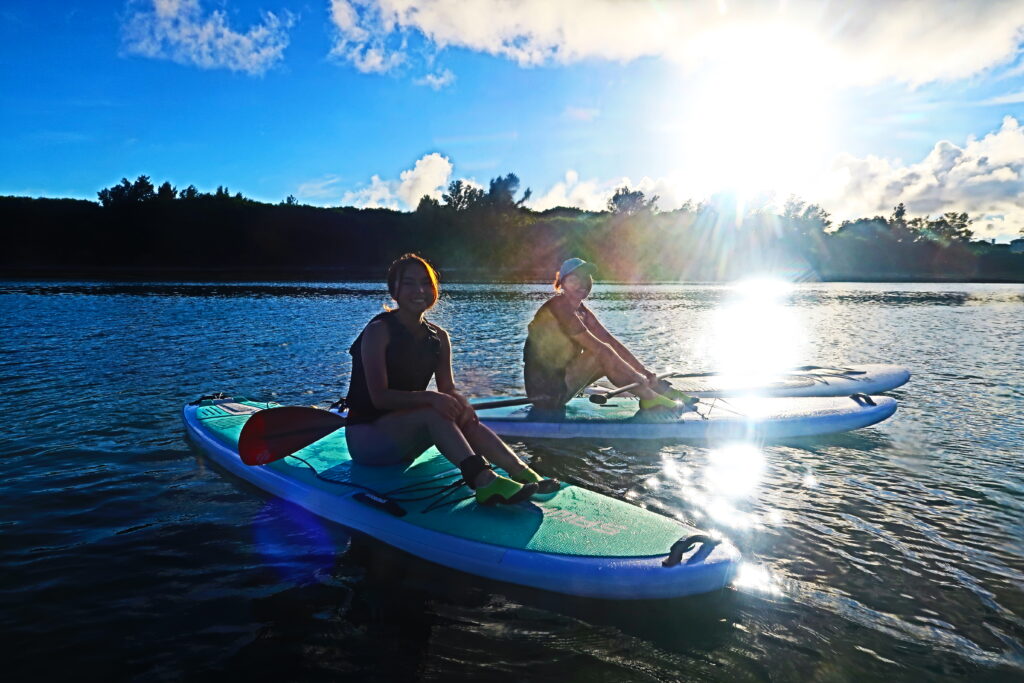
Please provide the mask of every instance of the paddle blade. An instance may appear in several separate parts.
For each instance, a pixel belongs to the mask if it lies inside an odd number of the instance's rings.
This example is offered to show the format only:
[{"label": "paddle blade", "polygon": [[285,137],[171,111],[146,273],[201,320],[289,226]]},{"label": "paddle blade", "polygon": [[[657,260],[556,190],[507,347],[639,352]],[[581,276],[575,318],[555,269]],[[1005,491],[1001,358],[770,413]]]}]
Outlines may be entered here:
[{"label": "paddle blade", "polygon": [[314,408],[294,406],[287,406],[263,410],[252,415],[245,424],[239,438],[239,456],[246,465],[264,465],[288,456],[317,441],[345,425],[345,419],[337,414]]}]

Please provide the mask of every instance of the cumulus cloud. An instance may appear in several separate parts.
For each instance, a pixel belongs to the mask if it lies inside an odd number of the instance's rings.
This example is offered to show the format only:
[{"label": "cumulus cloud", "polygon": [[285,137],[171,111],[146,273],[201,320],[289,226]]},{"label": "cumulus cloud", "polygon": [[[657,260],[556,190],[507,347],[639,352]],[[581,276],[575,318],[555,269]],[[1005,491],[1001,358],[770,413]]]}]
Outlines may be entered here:
[{"label": "cumulus cloud", "polygon": [[1024,130],[1016,118],[1004,117],[1001,127],[980,139],[970,138],[961,146],[948,141],[939,141],[923,160],[908,164],[872,156],[861,158],[844,155],[837,159],[833,169],[834,183],[828,196],[817,200],[838,219],[889,214],[894,206],[902,201],[912,215],[937,215],[948,211],[967,212],[977,220],[973,228],[979,237],[1004,237],[1016,234],[1024,225]]},{"label": "cumulus cloud", "polygon": [[[923,159],[913,164],[874,156],[860,157],[841,155],[835,159],[819,194],[801,198],[824,207],[836,221],[891,214],[893,207],[902,202],[911,216],[938,216],[947,212],[967,212],[975,221],[972,228],[978,238],[1015,238],[1024,226],[1024,127],[1015,118],[1007,116],[997,130],[979,139],[969,137],[962,146],[949,141],[938,141]],[[708,193],[699,191],[693,183],[677,177],[642,178],[635,182],[627,177],[612,180],[582,179],[576,171],[570,170],[548,189],[537,192],[529,203],[530,208],[539,211],[561,206],[594,211],[605,210],[608,200],[619,186],[642,191],[649,197],[658,195],[657,208],[672,211],[688,201],[708,200]],[[773,194],[747,199],[747,207],[778,208],[781,198]]]},{"label": "cumulus cloud", "polygon": [[422,197],[428,195],[439,200],[443,190],[447,186],[452,170],[452,165],[449,159],[437,153],[432,153],[425,156],[416,162],[413,169],[407,170],[401,173],[396,193],[401,201],[407,206],[415,208]]},{"label": "cumulus cloud", "polygon": [[398,180],[383,180],[377,175],[373,175],[368,186],[357,190],[346,192],[340,201],[344,205],[365,208],[415,209],[423,195],[428,195],[439,200],[451,177],[452,165],[449,159],[437,153],[431,153],[426,155],[417,161],[413,168],[401,172]]},{"label": "cumulus cloud", "polygon": [[181,64],[192,65],[207,69],[222,68],[257,75],[262,74],[281,59],[289,41],[288,31],[294,22],[291,13],[285,12],[280,16],[270,12],[263,12],[262,21],[242,34],[229,27],[226,14],[218,9],[205,14],[198,0],[153,0],[147,3],[133,3],[123,26],[122,45],[124,53],[160,59],[168,59]]},{"label": "cumulus cloud", "polygon": [[359,208],[386,208],[398,210],[400,209],[394,190],[395,183],[383,180],[375,173],[371,178],[369,186],[354,191],[346,192],[341,199],[342,206],[353,206]]},{"label": "cumulus cloud", "polygon": [[732,0],[726,3],[625,3],[617,0],[476,0],[469,3],[458,0],[331,0],[331,16],[337,36],[334,52],[360,67],[364,54],[373,53],[378,70],[387,70],[406,61],[408,40],[413,35],[439,50],[450,46],[506,58],[524,66],[573,63],[588,59],[628,61],[644,57],[665,58],[688,68],[697,68],[729,46],[740,48],[759,38],[768,41],[765,50],[791,45],[794,36],[826,36],[828,41],[817,41],[818,53],[803,58],[833,61],[830,78],[855,83],[873,83],[891,79],[913,84],[964,78],[1014,59],[1024,24],[1024,4],[1016,0],[979,0],[967,3],[950,0],[866,0],[856,3],[822,3],[818,0],[792,0],[782,3],[767,3],[762,0]]},{"label": "cumulus cloud", "polygon": [[657,207],[662,210],[669,210],[677,208],[685,202],[687,197],[682,196],[682,188],[679,182],[672,178],[651,178],[646,176],[635,182],[626,177],[613,180],[581,179],[576,170],[568,170],[561,181],[557,182],[545,192],[536,194],[527,204],[532,210],[541,211],[557,207],[569,207],[592,211],[603,211],[607,209],[608,202],[617,189],[624,187],[634,190],[640,190],[649,198],[658,196]]},{"label": "cumulus cloud", "polygon": [[578,208],[590,211],[601,211],[605,210],[608,200],[615,191],[614,181],[581,180],[578,173],[573,170],[568,170],[565,175],[563,180],[556,183],[543,194],[538,193],[534,195],[528,203],[528,207],[536,211],[542,211],[557,207],[569,207]]}]

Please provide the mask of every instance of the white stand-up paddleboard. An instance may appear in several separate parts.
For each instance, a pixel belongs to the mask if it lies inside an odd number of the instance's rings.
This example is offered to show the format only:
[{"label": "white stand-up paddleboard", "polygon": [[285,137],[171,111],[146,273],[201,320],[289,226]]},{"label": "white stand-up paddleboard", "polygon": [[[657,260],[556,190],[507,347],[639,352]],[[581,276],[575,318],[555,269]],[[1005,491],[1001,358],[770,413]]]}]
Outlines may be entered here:
[{"label": "white stand-up paddleboard", "polygon": [[622,396],[613,398],[603,405],[598,405],[583,397],[573,398],[566,407],[564,416],[533,410],[531,406],[500,407],[478,410],[480,421],[502,436],[519,437],[567,438],[677,439],[687,441],[715,442],[750,439],[765,440],[843,432],[875,424],[889,417],[896,411],[897,403],[892,397],[857,395],[841,397],[791,398],[760,398],[704,399],[677,418],[650,419],[637,414],[638,401]]},{"label": "white stand-up paddleboard", "polygon": [[846,396],[856,393],[873,394],[891,390],[904,384],[910,379],[910,372],[902,366],[885,364],[865,364],[842,366],[805,366],[778,373],[759,375],[745,373],[737,374],[727,374],[719,372],[683,372],[667,377],[674,387],[690,395],[703,398],[753,395],[767,397],[805,397]]}]

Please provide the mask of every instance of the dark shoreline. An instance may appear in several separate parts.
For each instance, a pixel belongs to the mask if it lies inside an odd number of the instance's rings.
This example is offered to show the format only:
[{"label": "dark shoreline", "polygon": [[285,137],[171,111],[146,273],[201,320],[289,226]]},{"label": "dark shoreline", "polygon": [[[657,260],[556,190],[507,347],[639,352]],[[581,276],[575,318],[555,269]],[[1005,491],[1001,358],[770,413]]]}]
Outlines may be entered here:
[{"label": "dark shoreline", "polygon": [[550,283],[558,263],[573,255],[598,264],[597,278],[606,282],[730,282],[769,272],[793,281],[942,283],[959,282],[1024,283],[1024,256],[1017,247],[973,240],[967,214],[909,219],[900,205],[889,219],[881,216],[833,225],[821,209],[812,205],[784,215],[757,213],[729,219],[728,206],[702,205],[669,212],[586,212],[564,209],[535,213],[513,203],[485,200],[471,208],[426,203],[414,212],[262,204],[224,193],[191,197],[112,202],[109,206],[78,200],[0,197],[0,221],[5,248],[0,253],[0,279],[196,282],[297,281],[344,282],[382,280],[388,264],[404,252],[417,252],[439,267],[444,282],[505,283]]},{"label": "dark shoreline", "polygon": [[[380,268],[310,268],[302,269],[268,268],[264,269],[182,268],[82,268],[6,268],[0,271],[0,281],[95,282],[129,283],[134,282],[219,283],[272,282],[371,282],[384,279],[384,271]],[[968,278],[952,275],[946,278],[925,278],[889,273],[866,274],[836,273],[824,278],[800,280],[801,282],[830,283],[977,284],[1024,284],[1024,279],[986,278]],[[491,269],[443,269],[439,270],[443,282],[467,284],[550,284],[551,278],[544,274],[515,271],[496,273]],[[725,284],[737,280],[605,280],[597,278],[598,282],[609,284]],[[758,274],[771,276],[771,272]]]}]

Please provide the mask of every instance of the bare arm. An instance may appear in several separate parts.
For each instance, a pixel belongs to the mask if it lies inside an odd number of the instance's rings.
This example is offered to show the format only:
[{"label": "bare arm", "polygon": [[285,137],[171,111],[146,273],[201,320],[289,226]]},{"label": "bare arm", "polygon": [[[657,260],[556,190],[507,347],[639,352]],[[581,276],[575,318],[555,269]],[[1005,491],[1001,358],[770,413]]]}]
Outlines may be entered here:
[{"label": "bare arm", "polygon": [[455,393],[455,387],[451,362],[451,345],[450,338],[446,330],[439,330],[440,346],[440,353],[437,366],[435,370],[435,380],[439,391],[443,393],[451,394]]},{"label": "bare arm", "polygon": [[609,345],[615,352],[622,359],[636,371],[646,375],[651,374],[642,362],[637,359],[628,348],[612,335],[594,315],[589,314],[587,324],[588,328],[597,339]]},{"label": "bare arm", "polygon": [[475,411],[465,397],[456,390],[454,380],[451,360],[452,356],[450,337],[446,330],[440,329],[439,334],[441,345],[441,351],[435,371],[435,379],[439,392],[449,395],[459,402],[462,409],[459,422],[464,425],[478,421]]}]

